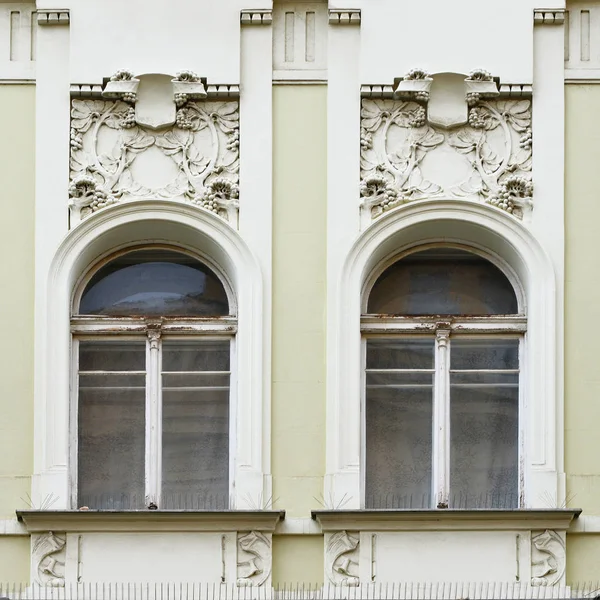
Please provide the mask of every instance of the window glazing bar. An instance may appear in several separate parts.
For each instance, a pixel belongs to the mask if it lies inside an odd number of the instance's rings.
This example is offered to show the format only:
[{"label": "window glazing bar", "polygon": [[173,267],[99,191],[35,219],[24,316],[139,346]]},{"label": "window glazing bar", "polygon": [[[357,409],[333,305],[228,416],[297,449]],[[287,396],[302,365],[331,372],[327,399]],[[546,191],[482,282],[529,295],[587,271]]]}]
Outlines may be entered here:
[{"label": "window glazing bar", "polygon": [[146,507],[153,508],[158,508],[160,500],[159,498],[161,477],[161,426],[162,420],[160,396],[160,377],[161,369],[160,360],[161,332],[160,327],[148,328],[147,361],[146,426],[146,463],[145,467],[146,479]]},{"label": "window glazing bar", "polygon": [[433,496],[435,500],[435,508],[447,508],[449,503],[449,471],[450,431],[450,388],[449,381],[450,347],[449,341],[450,333],[450,328],[438,328],[436,332],[435,345],[435,373],[434,396],[433,402],[434,406],[433,433]]}]

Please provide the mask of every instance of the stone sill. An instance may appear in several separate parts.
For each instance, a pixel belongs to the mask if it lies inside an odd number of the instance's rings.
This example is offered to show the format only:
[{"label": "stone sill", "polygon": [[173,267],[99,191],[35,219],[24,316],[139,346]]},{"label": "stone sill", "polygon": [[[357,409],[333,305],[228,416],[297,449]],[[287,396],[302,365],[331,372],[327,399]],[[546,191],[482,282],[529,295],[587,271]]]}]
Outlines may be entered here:
[{"label": "stone sill", "polygon": [[316,510],[311,512],[312,518],[318,522],[324,532],[333,532],[347,530],[393,531],[428,531],[451,530],[475,531],[482,530],[494,531],[511,530],[567,530],[574,519],[578,518],[582,511],[581,509],[531,509],[497,510],[490,509],[472,510],[438,509],[412,510],[384,510]]},{"label": "stone sill", "polygon": [[234,531],[256,531],[272,533],[279,521],[285,519],[285,511],[256,511],[234,510],[194,511],[165,511],[135,510],[129,511],[107,510],[16,510],[17,518],[24,525],[28,532],[45,532],[49,531],[72,532],[105,532],[109,531],[128,532],[211,532]]}]

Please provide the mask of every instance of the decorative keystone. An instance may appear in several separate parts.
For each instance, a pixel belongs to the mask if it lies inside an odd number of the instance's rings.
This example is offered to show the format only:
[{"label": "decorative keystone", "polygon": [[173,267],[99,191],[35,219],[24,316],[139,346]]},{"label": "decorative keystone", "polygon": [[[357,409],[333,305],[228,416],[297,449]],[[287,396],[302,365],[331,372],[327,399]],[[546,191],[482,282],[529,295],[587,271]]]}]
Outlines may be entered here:
[{"label": "decorative keystone", "polygon": [[272,10],[268,9],[259,10],[261,9],[251,10],[252,9],[246,10],[246,9],[241,11],[240,16],[240,23],[242,26],[249,25],[272,25]]},{"label": "decorative keystone", "polygon": [[361,9],[329,9],[329,25],[360,25],[361,21]]},{"label": "decorative keystone", "polygon": [[70,13],[68,9],[37,9],[37,19],[38,25],[44,26],[49,25],[68,25],[70,22]]},{"label": "decorative keystone", "polygon": [[564,24],[565,20],[565,9],[534,9],[534,25],[560,25]]}]

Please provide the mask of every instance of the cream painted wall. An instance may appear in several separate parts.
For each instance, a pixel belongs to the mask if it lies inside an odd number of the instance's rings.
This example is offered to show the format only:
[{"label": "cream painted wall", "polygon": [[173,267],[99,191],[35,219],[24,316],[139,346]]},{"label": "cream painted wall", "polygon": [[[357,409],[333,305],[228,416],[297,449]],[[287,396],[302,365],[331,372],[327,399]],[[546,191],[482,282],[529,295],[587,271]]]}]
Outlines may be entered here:
[{"label": "cream painted wall", "polygon": [[324,581],[324,573],[323,569],[324,559],[324,545],[322,536],[311,536],[286,535],[273,537],[273,574],[272,579],[274,587],[282,587],[286,585],[322,585]]},{"label": "cream painted wall", "polygon": [[[600,253],[598,247],[598,223],[600,215],[600,121],[595,116],[600,108],[600,85],[566,85],[566,219],[565,373],[565,459],[569,505],[582,508],[585,515],[600,514],[600,452],[597,445],[598,427],[600,420],[600,375],[594,335],[590,335],[595,324],[591,320],[600,302]],[[580,583],[597,579],[600,571],[600,535],[569,535],[567,539],[567,578],[569,582]]]},{"label": "cream painted wall", "polygon": [[[33,279],[34,257],[34,221],[35,87],[28,85],[1,85],[0,90],[0,125],[3,135],[0,145],[0,179],[2,186],[0,202],[3,230],[0,239],[0,279],[3,291],[0,318],[3,342],[0,346],[0,484],[0,518],[15,518],[15,509],[26,506],[23,500],[30,491],[32,467],[33,433]],[[0,537],[0,581],[26,582],[29,577],[29,537]]]},{"label": "cream painted wall", "polygon": [[600,254],[598,246],[598,223],[600,218],[600,121],[596,117],[600,108],[600,85],[566,85],[566,288],[565,341],[565,459],[569,505],[583,508],[585,515],[600,514],[600,452],[597,445],[598,427],[600,420],[600,375],[595,337],[590,334],[594,323],[590,321],[600,303]]},{"label": "cream painted wall", "polygon": [[0,320],[3,342],[0,346],[0,491],[0,518],[13,517],[15,509],[24,505],[22,500],[30,490],[30,477],[32,472],[33,426],[33,284],[34,252],[34,199],[35,87],[28,85],[1,85],[0,90],[0,127],[3,133],[0,149],[0,179],[2,186],[0,201],[3,230],[0,239],[0,279],[3,289]]},{"label": "cream painted wall", "polygon": [[327,161],[326,154],[326,117],[327,87],[318,85],[283,85],[273,87],[273,286],[272,457],[273,493],[277,507],[285,508],[288,517],[308,517],[312,508],[319,507],[316,498],[321,498],[325,468],[325,350],[326,206]]}]

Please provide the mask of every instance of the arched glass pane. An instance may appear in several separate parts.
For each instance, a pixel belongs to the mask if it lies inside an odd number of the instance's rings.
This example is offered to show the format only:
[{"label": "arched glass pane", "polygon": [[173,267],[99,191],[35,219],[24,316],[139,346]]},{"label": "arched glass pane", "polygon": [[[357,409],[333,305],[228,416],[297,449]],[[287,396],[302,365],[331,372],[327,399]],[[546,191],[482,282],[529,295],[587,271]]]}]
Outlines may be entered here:
[{"label": "arched glass pane", "polygon": [[80,303],[79,314],[121,316],[221,316],[229,314],[228,298],[222,283],[212,270],[197,260],[182,253],[159,249],[149,249],[130,252],[115,259],[98,270],[86,287]]},{"label": "arched glass pane", "polygon": [[510,282],[500,269],[482,257],[463,250],[448,248],[426,250],[409,255],[390,266],[377,280],[368,299],[367,313],[374,314],[416,315],[474,315],[515,314],[519,311],[516,295]]}]

